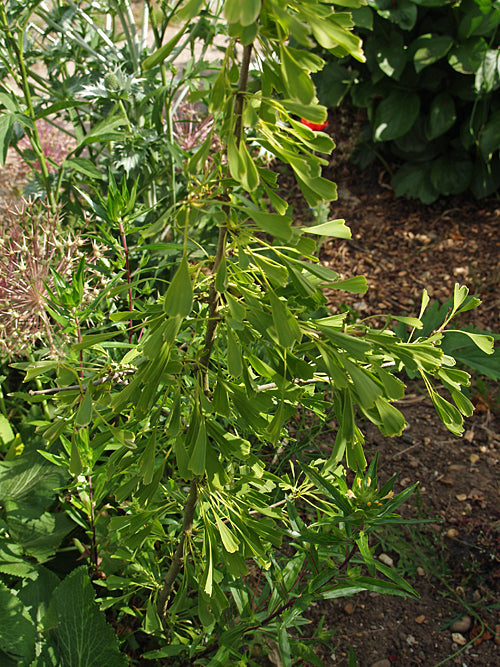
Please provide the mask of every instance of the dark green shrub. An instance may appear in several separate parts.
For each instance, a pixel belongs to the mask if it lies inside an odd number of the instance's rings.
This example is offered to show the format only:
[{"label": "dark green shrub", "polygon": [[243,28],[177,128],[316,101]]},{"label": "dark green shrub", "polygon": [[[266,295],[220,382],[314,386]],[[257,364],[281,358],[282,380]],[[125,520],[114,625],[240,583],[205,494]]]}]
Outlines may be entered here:
[{"label": "dark green shrub", "polygon": [[349,57],[339,61],[326,56],[329,61],[317,80],[320,101],[330,106],[339,105],[349,95],[353,105],[367,109],[369,124],[355,157],[360,164],[366,164],[378,154],[402,162],[392,180],[397,195],[407,195],[431,204],[439,195],[452,195],[470,189],[477,198],[485,197],[496,191],[500,183],[500,99],[496,92],[500,85],[499,67],[500,63],[500,5],[492,0],[467,0],[460,2],[445,0],[368,0],[368,5],[352,11],[358,33],[363,39],[366,64],[362,64]]}]

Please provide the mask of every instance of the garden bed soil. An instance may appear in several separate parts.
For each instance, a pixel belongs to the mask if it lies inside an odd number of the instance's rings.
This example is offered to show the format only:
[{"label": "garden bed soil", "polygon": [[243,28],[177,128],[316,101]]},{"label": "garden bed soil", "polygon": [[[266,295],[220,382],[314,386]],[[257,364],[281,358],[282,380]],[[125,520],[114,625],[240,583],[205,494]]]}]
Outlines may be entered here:
[{"label": "garden bed soil", "polygon": [[[313,627],[325,616],[325,629],[337,630],[330,645],[317,648],[326,665],[348,666],[350,646],[355,652],[358,667],[409,667],[415,665],[433,667],[445,663],[488,667],[500,664],[500,637],[493,636],[500,631],[500,487],[498,474],[500,457],[500,426],[498,392],[495,382],[488,380],[471,389],[476,412],[466,423],[464,437],[456,438],[444,428],[419,383],[410,384],[407,397],[399,403],[409,425],[401,438],[384,438],[372,424],[364,425],[368,460],[378,451],[382,483],[397,473],[396,492],[418,481],[420,490],[401,510],[403,517],[432,519],[419,527],[399,528],[385,539],[376,552],[389,557],[418,593],[419,600],[364,592],[346,600],[325,601],[309,611]],[[353,117],[338,112],[330,116],[329,132],[339,145],[325,174],[338,184],[339,198],[332,204],[330,218],[344,218],[352,231],[352,240],[326,239],[319,259],[344,277],[365,274],[370,290],[362,296],[331,290],[330,305],[338,313],[348,306],[365,317],[382,313],[418,316],[423,288],[441,303],[451,298],[455,282],[463,284],[482,299],[482,306],[461,316],[460,324],[498,332],[500,308],[500,200],[495,197],[478,201],[468,194],[440,199],[430,205],[394,196],[389,175],[379,162],[363,172],[347,161],[353,125]],[[297,196],[295,214],[306,219],[311,214]],[[460,630],[451,625],[467,615]]]}]

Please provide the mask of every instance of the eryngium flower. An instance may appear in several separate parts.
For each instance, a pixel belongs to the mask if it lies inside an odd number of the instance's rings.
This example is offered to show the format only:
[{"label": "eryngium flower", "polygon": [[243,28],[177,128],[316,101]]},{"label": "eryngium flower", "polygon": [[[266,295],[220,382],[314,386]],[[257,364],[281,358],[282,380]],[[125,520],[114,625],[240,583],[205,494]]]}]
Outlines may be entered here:
[{"label": "eryngium flower", "polygon": [[47,310],[47,285],[52,289],[53,283],[50,267],[69,282],[82,254],[81,248],[83,241],[80,236],[60,231],[60,213],[52,213],[49,208],[39,202],[24,201],[20,207],[2,211],[0,218],[0,356],[27,356],[39,341],[50,348],[51,354],[56,350],[57,328]]}]

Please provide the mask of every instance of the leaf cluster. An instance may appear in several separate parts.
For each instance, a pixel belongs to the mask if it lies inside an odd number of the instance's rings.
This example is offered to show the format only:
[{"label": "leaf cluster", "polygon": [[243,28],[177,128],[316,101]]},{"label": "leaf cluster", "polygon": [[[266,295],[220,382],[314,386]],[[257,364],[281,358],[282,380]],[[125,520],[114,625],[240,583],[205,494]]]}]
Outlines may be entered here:
[{"label": "leaf cluster", "polygon": [[366,108],[369,125],[355,154],[355,159],[365,165],[379,153],[401,163],[392,180],[397,196],[406,195],[431,204],[438,196],[461,193],[469,189],[480,199],[497,191],[500,181],[500,112],[497,92],[500,85],[499,52],[499,36],[500,10],[497,3],[474,0],[463,2],[408,0],[370,0],[366,6],[353,10],[356,34],[363,38],[366,64],[361,65],[351,58],[343,61],[330,60],[324,70],[316,76],[320,100],[331,106],[338,106],[348,94],[353,106]]}]

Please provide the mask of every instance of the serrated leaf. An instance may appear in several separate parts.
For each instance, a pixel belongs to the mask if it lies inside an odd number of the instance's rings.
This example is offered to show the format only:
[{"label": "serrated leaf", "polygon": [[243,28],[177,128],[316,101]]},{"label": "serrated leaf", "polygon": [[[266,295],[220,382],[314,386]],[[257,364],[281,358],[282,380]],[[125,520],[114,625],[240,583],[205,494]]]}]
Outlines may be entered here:
[{"label": "serrated leaf", "polygon": [[115,633],[107,623],[104,613],[100,611],[95,599],[95,593],[85,567],[80,567],[67,576],[55,590],[51,602],[51,613],[56,621],[46,628],[54,639],[60,658],[60,664],[75,665],[82,667],[125,667],[128,663],[124,655],[120,653]]},{"label": "serrated leaf", "polygon": [[0,626],[0,652],[19,667],[24,667],[30,665],[35,656],[35,649],[36,635],[35,626],[27,610],[15,594],[0,582],[0,607],[2,611],[2,622]]}]

